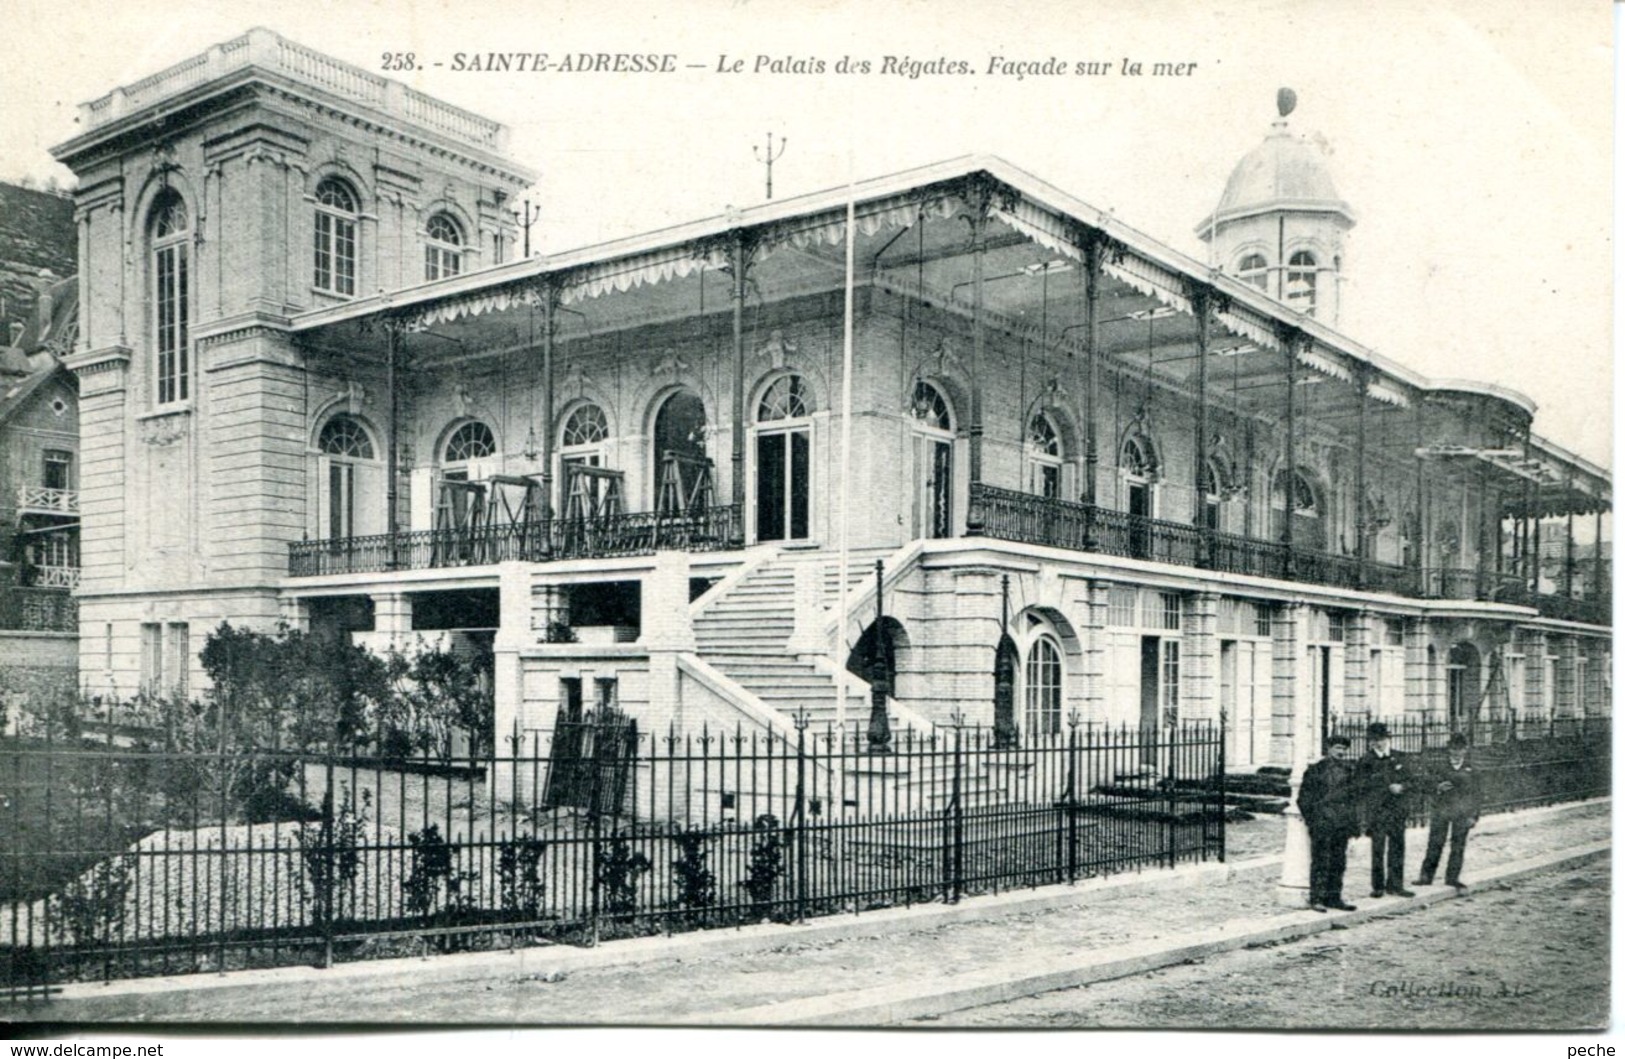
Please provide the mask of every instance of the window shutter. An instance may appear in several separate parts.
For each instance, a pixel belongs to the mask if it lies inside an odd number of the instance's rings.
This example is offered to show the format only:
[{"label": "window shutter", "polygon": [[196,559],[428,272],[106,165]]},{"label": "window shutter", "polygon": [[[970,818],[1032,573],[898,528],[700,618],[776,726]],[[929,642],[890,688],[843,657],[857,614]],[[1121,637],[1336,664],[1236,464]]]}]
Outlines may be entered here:
[{"label": "window shutter", "polygon": [[418,531],[433,529],[436,498],[438,487],[438,475],[436,467],[426,466],[413,469],[410,474],[409,487],[410,500],[409,519],[410,530]]},{"label": "window shutter", "polygon": [[313,539],[324,540],[334,537],[334,529],[331,524],[331,458],[325,455],[318,455],[311,460],[310,466],[314,481],[307,494],[314,498],[314,510],[307,521],[311,526]]},{"label": "window shutter", "polygon": [[354,530],[356,536],[381,534],[387,531],[388,520],[386,508],[387,497],[385,467],[380,463],[368,461],[359,461],[354,464],[354,516],[356,524]]}]

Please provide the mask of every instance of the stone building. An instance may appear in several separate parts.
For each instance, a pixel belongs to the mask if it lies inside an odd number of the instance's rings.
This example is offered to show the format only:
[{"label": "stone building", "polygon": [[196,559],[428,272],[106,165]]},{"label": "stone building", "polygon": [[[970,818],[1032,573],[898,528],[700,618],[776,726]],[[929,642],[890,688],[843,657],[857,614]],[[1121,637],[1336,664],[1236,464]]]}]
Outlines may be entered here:
[{"label": "stone building", "polygon": [[[1307,699],[1316,719],[1605,713],[1610,635],[1605,583],[1544,583],[1534,559],[1579,518],[1601,521],[1612,500],[1607,472],[1536,433],[1532,401],[1490,383],[1429,379],[1336,331],[1346,236],[1355,220],[1314,153],[1281,121],[1239,167],[1200,230],[1220,267],[1209,269],[1019,168],[989,157],[961,159],[568,253],[517,259],[510,202],[535,176],[504,157],[504,127],[258,29],[82,107],[79,133],[55,152],[78,175],[81,329],[69,364],[82,388],[81,672],[94,688],[192,690],[202,636],[221,621],[330,626],[373,642],[452,634],[492,656],[498,730],[549,728],[560,710],[610,702],[651,724],[744,723],[790,733],[794,714],[856,721],[876,678],[897,724],[993,720],[993,650],[1007,628],[1018,649],[1016,722],[1022,733],[1226,716],[1240,767],[1289,758],[1293,716]],[[1511,691],[1504,705],[1485,693],[1498,671]]]}]

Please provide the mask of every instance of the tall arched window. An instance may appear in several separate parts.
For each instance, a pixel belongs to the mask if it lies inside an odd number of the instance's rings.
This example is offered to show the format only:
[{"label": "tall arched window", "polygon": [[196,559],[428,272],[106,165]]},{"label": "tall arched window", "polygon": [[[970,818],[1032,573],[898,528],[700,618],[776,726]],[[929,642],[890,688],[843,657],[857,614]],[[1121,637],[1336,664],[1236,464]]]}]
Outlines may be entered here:
[{"label": "tall arched window", "polygon": [[928,538],[948,538],[954,533],[953,484],[954,480],[953,457],[954,426],[951,407],[939,387],[922,379],[916,381],[908,409],[914,423],[915,461],[915,478],[918,483],[915,499],[915,523],[920,536]]},{"label": "tall arched window", "polygon": [[609,434],[606,417],[599,405],[580,404],[566,417],[560,439],[559,459],[561,468],[561,487],[565,500],[561,507],[567,512],[599,512],[602,498],[602,480],[588,475],[572,474],[572,467],[603,467],[603,446]]},{"label": "tall arched window", "polygon": [[425,265],[425,279],[430,281],[457,275],[462,271],[463,237],[460,226],[446,213],[437,213],[429,219],[426,228]]},{"label": "tall arched window", "polygon": [[1029,646],[1023,673],[1024,693],[1024,729],[1029,736],[1049,736],[1058,734],[1061,729],[1062,679],[1061,650],[1054,638],[1046,632],[1036,637]]},{"label": "tall arched window", "polygon": [[1027,451],[1030,469],[1029,491],[1046,499],[1058,499],[1062,497],[1063,451],[1059,435],[1049,417],[1042,413],[1034,414],[1029,424],[1027,439]]},{"label": "tall arched window", "polygon": [[360,208],[358,198],[348,184],[337,178],[329,177],[319,183],[315,193],[314,258],[313,286],[318,290],[347,297],[355,295],[358,253],[357,234]]},{"label": "tall arched window", "polygon": [[1251,253],[1244,256],[1237,265],[1237,275],[1242,282],[1252,285],[1262,290],[1267,290],[1268,280],[1268,263],[1262,254]]},{"label": "tall arched window", "polygon": [[185,401],[189,396],[189,306],[190,286],[189,263],[190,226],[187,208],[177,192],[168,189],[154,202],[150,234],[152,252],[155,402],[160,405]]},{"label": "tall arched window", "polygon": [[329,419],[319,434],[317,446],[320,457],[318,496],[319,536],[324,539],[340,539],[382,531],[383,474],[376,458],[376,449],[366,428],[352,416],[340,414]]},{"label": "tall arched window", "polygon": [[801,375],[781,375],[766,388],[758,404],[755,446],[755,508],[757,540],[804,540],[810,535],[811,463],[810,399]]},{"label": "tall arched window", "polygon": [[691,391],[684,389],[672,393],[662,401],[655,416],[653,430],[656,497],[656,511],[663,514],[683,513],[695,508],[709,507],[712,502],[711,464],[706,454],[707,418],[702,400]]},{"label": "tall arched window", "polygon": [[471,420],[460,425],[447,439],[442,456],[442,479],[454,481],[469,481],[472,462],[495,455],[496,447],[493,433],[487,425],[477,420]]},{"label": "tall arched window", "polygon": [[1313,255],[1306,251],[1296,251],[1289,259],[1285,287],[1285,299],[1289,306],[1310,316],[1314,316],[1316,305],[1317,264]]},{"label": "tall arched window", "polygon": [[1123,480],[1127,513],[1130,517],[1128,548],[1130,555],[1139,558],[1148,557],[1151,551],[1152,535],[1151,520],[1155,517],[1154,458],[1148,439],[1141,436],[1130,436],[1125,440],[1121,450],[1119,465]]}]

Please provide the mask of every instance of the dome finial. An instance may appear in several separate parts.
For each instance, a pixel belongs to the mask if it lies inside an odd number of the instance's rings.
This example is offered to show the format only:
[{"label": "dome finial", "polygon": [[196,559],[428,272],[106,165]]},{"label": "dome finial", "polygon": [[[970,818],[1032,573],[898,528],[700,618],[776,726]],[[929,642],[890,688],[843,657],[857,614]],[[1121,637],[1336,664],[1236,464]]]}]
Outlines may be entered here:
[{"label": "dome finial", "polygon": [[1291,88],[1283,87],[1277,91],[1277,106],[1280,117],[1284,119],[1292,113],[1297,103],[1297,96]]}]

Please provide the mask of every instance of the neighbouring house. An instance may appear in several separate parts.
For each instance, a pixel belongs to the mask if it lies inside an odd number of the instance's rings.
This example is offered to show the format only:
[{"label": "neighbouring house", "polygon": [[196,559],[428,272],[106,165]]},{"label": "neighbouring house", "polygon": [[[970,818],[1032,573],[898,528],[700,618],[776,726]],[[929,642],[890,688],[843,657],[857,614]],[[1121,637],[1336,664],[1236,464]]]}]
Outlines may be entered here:
[{"label": "neighbouring house", "polygon": [[[1002,159],[968,157],[571,252],[519,259],[510,204],[536,175],[505,156],[505,127],[260,29],[82,106],[78,133],[54,152],[78,176],[80,326],[69,366],[82,401],[80,670],[96,691],[195,690],[202,636],[221,622],[327,627],[375,643],[445,637],[491,658],[497,730],[536,729],[600,703],[657,726],[722,723],[790,733],[794,718],[861,720],[877,687],[896,724],[994,721],[994,651],[1009,634],[1019,733],[1226,717],[1232,766],[1289,761],[1295,717],[1463,720],[1494,710],[1544,718],[1607,713],[1611,627],[1602,559],[1555,585],[1536,561],[1581,520],[1601,526],[1611,506],[1610,474],[1538,432],[1532,400],[1488,382],[1430,379],[1339,332],[1345,235],[1355,222],[1319,155],[1281,119],[1235,169],[1200,233],[1220,267],[1212,270]],[[851,312],[850,407],[843,401],[847,312]]]}]

